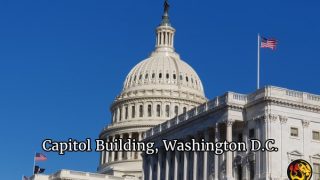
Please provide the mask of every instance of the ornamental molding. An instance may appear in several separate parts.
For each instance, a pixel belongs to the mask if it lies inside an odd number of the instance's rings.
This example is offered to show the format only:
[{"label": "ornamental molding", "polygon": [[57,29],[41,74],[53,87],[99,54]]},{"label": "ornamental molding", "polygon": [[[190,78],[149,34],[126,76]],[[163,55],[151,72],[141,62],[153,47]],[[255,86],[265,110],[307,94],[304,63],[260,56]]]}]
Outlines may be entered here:
[{"label": "ornamental molding", "polygon": [[226,124],[227,128],[228,127],[232,126],[234,124],[235,120],[231,119],[227,119],[227,120],[222,121]]},{"label": "ornamental molding", "polygon": [[281,124],[283,124],[287,123],[288,117],[280,115],[279,114],[279,119]]},{"label": "ornamental molding", "polygon": [[204,100],[196,100],[188,99],[173,97],[154,96],[149,96],[151,97],[146,96],[142,96],[140,97],[134,97],[118,100],[114,101],[111,105],[111,110],[115,108],[124,104],[144,103],[149,102],[154,102],[158,101],[163,102],[167,101],[171,103],[175,102],[180,103],[185,103],[189,105],[199,105],[208,101]]},{"label": "ornamental molding", "polygon": [[301,103],[295,102],[289,100],[285,100],[281,99],[268,97],[269,98],[265,98],[265,100],[269,100],[272,103],[278,105],[280,105],[301,110],[304,110],[314,112],[318,112],[319,114],[320,110],[320,106],[316,106],[314,105]]},{"label": "ornamental molding", "polygon": [[310,124],[310,121],[306,120],[302,120],[302,125],[304,128],[308,128]]},{"label": "ornamental molding", "polygon": [[317,154],[310,156],[310,158],[317,159],[319,159],[320,161],[320,153],[318,154]]},{"label": "ornamental molding", "polygon": [[129,132],[132,132],[129,130],[137,130],[134,128],[151,128],[155,126],[156,125],[130,125],[126,126],[122,126],[120,127],[108,126],[108,127],[103,129],[100,134],[99,137],[105,136],[106,134],[110,134],[115,133],[115,135],[117,131],[120,131],[125,130]]},{"label": "ornamental molding", "polygon": [[278,118],[278,115],[271,113],[267,113],[265,114],[259,115],[252,118],[252,120],[259,121],[263,123],[272,122],[276,122]]}]

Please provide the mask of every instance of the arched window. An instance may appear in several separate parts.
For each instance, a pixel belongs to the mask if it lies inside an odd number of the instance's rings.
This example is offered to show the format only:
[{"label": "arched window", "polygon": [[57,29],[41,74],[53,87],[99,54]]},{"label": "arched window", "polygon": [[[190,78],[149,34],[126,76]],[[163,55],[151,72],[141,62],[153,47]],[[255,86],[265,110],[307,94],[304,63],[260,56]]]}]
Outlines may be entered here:
[{"label": "arched window", "polygon": [[178,106],[175,106],[175,116],[177,116],[179,112],[178,113],[179,109],[178,111]]},{"label": "arched window", "polygon": [[135,106],[132,106],[132,118],[135,118]]},{"label": "arched window", "polygon": [[148,117],[151,117],[152,115],[152,106],[150,105],[148,105]]},{"label": "arched window", "polygon": [[169,117],[170,115],[170,106],[168,105],[166,105],[166,117]]},{"label": "arched window", "polygon": [[186,113],[187,112],[187,108],[185,107],[183,107],[183,113]]},{"label": "arched window", "polygon": [[160,117],[161,115],[161,107],[158,103],[157,108],[157,116]]},{"label": "arched window", "polygon": [[139,108],[139,117],[143,117],[143,105],[140,105]]},{"label": "arched window", "polygon": [[125,119],[128,119],[128,106],[126,106],[125,109]]},{"label": "arched window", "polygon": [[117,120],[117,110],[115,110],[114,113],[114,122],[117,122],[118,118]]}]

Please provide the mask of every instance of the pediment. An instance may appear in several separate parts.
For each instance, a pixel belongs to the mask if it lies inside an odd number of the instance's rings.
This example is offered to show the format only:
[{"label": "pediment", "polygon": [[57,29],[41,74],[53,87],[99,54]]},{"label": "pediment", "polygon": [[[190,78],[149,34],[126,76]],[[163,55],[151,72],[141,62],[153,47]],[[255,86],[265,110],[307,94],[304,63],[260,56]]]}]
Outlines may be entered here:
[{"label": "pediment", "polygon": [[295,156],[302,156],[304,155],[300,152],[296,150],[294,151],[288,152],[288,155]]},{"label": "pediment", "polygon": [[320,154],[316,154],[311,157],[314,158],[320,159]]}]

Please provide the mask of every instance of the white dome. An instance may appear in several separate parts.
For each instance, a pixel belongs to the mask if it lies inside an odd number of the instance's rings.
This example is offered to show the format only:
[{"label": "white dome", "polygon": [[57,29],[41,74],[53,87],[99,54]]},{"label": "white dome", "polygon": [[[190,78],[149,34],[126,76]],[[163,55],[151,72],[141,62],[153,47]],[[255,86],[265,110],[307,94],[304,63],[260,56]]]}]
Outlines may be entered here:
[{"label": "white dome", "polygon": [[160,52],[155,52],[147,59],[142,61],[133,68],[128,75],[124,84],[123,92],[125,93],[134,91],[139,90],[168,90],[179,91],[188,93],[204,97],[204,93],[202,83],[199,77],[192,67],[182,60],[180,58],[177,54],[172,52],[168,53]]}]

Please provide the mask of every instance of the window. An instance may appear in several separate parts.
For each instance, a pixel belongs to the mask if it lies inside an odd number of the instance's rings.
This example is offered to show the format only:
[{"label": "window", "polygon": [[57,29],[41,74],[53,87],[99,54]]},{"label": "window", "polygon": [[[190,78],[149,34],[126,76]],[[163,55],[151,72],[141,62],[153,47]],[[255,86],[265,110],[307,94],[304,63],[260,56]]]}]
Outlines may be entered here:
[{"label": "window", "polygon": [[167,72],[166,77],[168,80],[169,78],[169,74]]},{"label": "window", "polygon": [[294,137],[298,137],[298,128],[291,127],[290,134],[290,135]]},{"label": "window", "polygon": [[186,113],[187,112],[187,108],[185,107],[183,107],[183,113]]},{"label": "window", "polygon": [[316,163],[314,163],[313,166],[313,174],[314,180],[320,180],[320,164]]},{"label": "window", "polygon": [[162,73],[159,73],[159,77],[161,80],[162,76]]},{"label": "window", "polygon": [[115,122],[119,119],[117,119],[117,113],[118,115],[117,110],[115,110],[114,115],[114,120]]},{"label": "window", "polygon": [[189,80],[189,78],[187,76],[186,79],[187,83]]},{"label": "window", "polygon": [[170,115],[170,106],[168,105],[166,105],[166,117],[169,117]]},{"label": "window", "polygon": [[142,74],[140,74],[139,79],[140,81],[142,78]]},{"label": "window", "polygon": [[319,142],[320,138],[320,132],[318,131],[314,131],[313,130],[312,135],[313,140],[318,140]]},{"label": "window", "polygon": [[135,106],[132,106],[132,118],[135,118]]},{"label": "window", "polygon": [[153,80],[155,77],[155,73],[153,73],[152,76]]},{"label": "window", "polygon": [[250,129],[249,132],[249,138],[251,139],[255,138],[255,130],[254,129]]},{"label": "window", "polygon": [[158,103],[157,108],[157,116],[160,117],[161,115],[161,107]]},{"label": "window", "polygon": [[148,79],[148,74],[146,74],[145,77],[145,79]]},{"label": "window", "polygon": [[119,115],[120,113],[119,121],[123,120],[122,119],[122,108],[119,108],[119,112],[120,110]]},{"label": "window", "polygon": [[128,119],[128,107],[126,105],[125,110],[125,119]]},{"label": "window", "polygon": [[151,117],[152,115],[152,106],[150,105],[148,105],[148,117]]},{"label": "window", "polygon": [[178,107],[179,106],[175,106],[175,116],[179,115],[178,114],[178,110],[179,112]]},{"label": "window", "polygon": [[134,77],[134,81],[136,81],[136,74]]},{"label": "window", "polygon": [[173,79],[176,79],[176,74],[173,74]]},{"label": "window", "polygon": [[143,105],[140,105],[139,108],[139,117],[143,117]]}]

